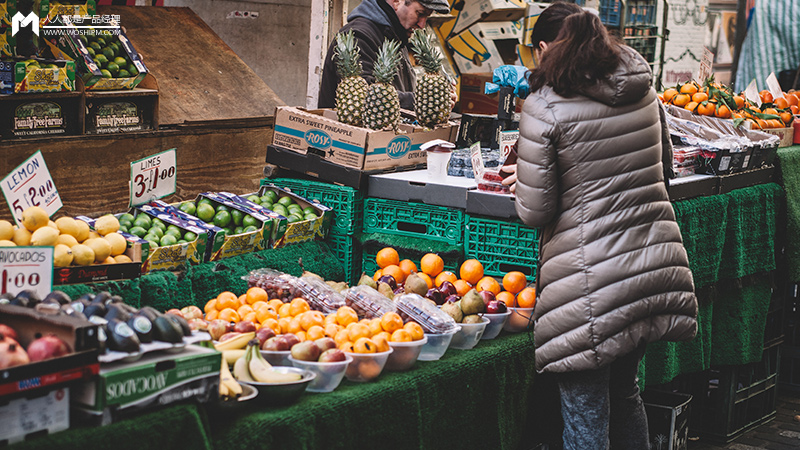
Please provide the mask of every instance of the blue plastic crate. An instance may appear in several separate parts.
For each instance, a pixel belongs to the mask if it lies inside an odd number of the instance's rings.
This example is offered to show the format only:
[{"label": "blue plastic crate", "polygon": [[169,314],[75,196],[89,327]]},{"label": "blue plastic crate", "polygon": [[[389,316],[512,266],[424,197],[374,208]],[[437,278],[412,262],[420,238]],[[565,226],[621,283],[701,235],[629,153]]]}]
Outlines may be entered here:
[{"label": "blue plastic crate", "polygon": [[599,16],[603,24],[611,26],[619,26],[620,22],[620,2],[617,0],[601,0],[599,7]]}]

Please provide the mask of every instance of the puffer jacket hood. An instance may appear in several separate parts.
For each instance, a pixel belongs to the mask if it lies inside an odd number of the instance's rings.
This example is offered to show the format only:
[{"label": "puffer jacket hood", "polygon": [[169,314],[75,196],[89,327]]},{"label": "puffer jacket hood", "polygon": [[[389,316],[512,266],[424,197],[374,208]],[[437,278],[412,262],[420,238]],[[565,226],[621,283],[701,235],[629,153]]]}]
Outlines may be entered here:
[{"label": "puffer jacket hood", "polygon": [[540,262],[534,332],[536,369],[547,372],[569,372],[601,368],[643,344],[659,340],[688,341],[696,335],[697,302],[687,256],[664,183],[662,168],[662,127],[656,95],[648,80],[643,82],[641,70],[644,61],[633,50],[623,49],[620,68],[594,91],[565,98],[546,86],[528,96],[523,107],[518,145],[516,204],[519,218],[529,226],[541,227]]}]

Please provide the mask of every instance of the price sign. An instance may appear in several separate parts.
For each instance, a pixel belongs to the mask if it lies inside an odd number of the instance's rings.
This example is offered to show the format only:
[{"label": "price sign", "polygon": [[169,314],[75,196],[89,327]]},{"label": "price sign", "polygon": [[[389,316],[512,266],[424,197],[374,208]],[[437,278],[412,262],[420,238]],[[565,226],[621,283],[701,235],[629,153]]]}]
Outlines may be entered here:
[{"label": "price sign", "polygon": [[130,206],[136,206],[144,204],[156,199],[162,198],[172,194],[176,191],[176,149],[173,148],[141,160],[131,163]]},{"label": "price sign", "polygon": [[5,177],[2,181],[2,190],[16,223],[21,226],[22,213],[27,207],[38,206],[43,208],[50,217],[63,206],[60,197],[45,163],[41,151],[38,151]]},{"label": "price sign", "polygon": [[8,293],[14,295],[25,290],[31,290],[37,293],[42,299],[52,291],[53,269],[53,247],[2,247],[0,251],[0,294]]},{"label": "price sign", "polygon": [[471,159],[475,180],[479,181],[483,179],[483,174],[485,170],[483,163],[480,142],[475,142],[470,148]]},{"label": "price sign", "polygon": [[766,81],[767,87],[774,99],[780,98],[784,98],[783,91],[773,71],[767,78]]},{"label": "price sign", "polygon": [[502,161],[506,161],[514,145],[517,141],[519,137],[519,130],[514,130],[510,131],[500,131],[500,148]]},{"label": "price sign", "polygon": [[757,84],[754,78],[748,85],[745,91],[745,95],[746,99],[752,103],[756,104],[760,109],[761,105],[761,99],[757,88]]},{"label": "price sign", "polygon": [[702,83],[710,77],[712,73],[712,68],[714,56],[714,53],[710,51],[707,47],[704,47],[703,54],[701,59],[699,72],[698,76],[698,80]]}]

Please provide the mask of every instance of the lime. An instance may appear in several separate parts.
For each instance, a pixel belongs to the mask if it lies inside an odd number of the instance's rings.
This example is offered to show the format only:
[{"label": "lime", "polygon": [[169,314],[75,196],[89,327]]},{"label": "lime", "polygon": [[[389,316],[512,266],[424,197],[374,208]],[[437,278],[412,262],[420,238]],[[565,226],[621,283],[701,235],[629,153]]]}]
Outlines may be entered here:
[{"label": "lime", "polygon": [[108,58],[104,55],[98,52],[94,58],[95,63],[100,67],[105,67],[108,63]]},{"label": "lime", "polygon": [[153,217],[151,220],[151,226],[155,226],[154,225],[158,226],[162,226],[162,224],[165,228],[166,226],[162,219],[161,219],[157,217]]},{"label": "lime", "polygon": [[222,230],[217,231],[217,234],[223,237],[223,239],[228,235],[227,230],[223,228],[224,229],[220,229]]},{"label": "lime", "polygon": [[262,199],[264,197],[268,197],[271,203],[273,203],[278,199],[278,195],[277,192],[273,191],[269,190],[271,191],[267,191],[262,195]]},{"label": "lime", "polygon": [[101,69],[101,74],[103,78],[113,78],[112,74],[106,69]]},{"label": "lime", "polygon": [[104,47],[107,45],[106,40],[104,37],[98,37],[94,40],[102,47]]},{"label": "lime", "polygon": [[162,238],[161,236],[160,242],[159,242],[161,246],[166,246],[173,245],[177,243],[178,239],[177,237],[171,234],[165,234]]},{"label": "lime", "polygon": [[[121,68],[127,67],[128,63],[123,57],[118,56],[114,58],[113,62],[117,64]],[[117,44],[112,44],[115,45]]]},{"label": "lime", "polygon": [[152,234],[157,236],[159,239],[165,234],[164,231],[161,227],[157,226],[153,226],[149,229],[148,234]]},{"label": "lime", "polygon": [[124,221],[128,221],[132,222],[134,220],[134,216],[132,214],[128,213],[122,213],[118,218],[118,219],[120,222]]},{"label": "lime", "polygon": [[223,210],[217,212],[213,219],[214,225],[223,228],[227,227],[231,222],[231,214],[227,211]]},{"label": "lime", "polygon": [[249,215],[245,215],[242,220],[242,226],[245,227],[251,227],[249,226],[257,227],[259,224],[259,220]]},{"label": "lime", "polygon": [[183,202],[179,207],[180,210],[190,215],[195,215],[196,211],[196,207],[194,203],[192,202]]},{"label": "lime", "polygon": [[243,218],[245,214],[243,212],[234,209],[230,211],[233,222],[236,226],[241,226],[242,224]]},{"label": "lime", "polygon": [[303,218],[296,214],[289,214],[291,215],[287,216],[287,219],[289,223],[293,223],[298,222],[303,220]]},{"label": "lime", "polygon": [[233,233],[235,235],[241,234],[243,231],[243,227],[239,226],[238,226],[234,228]]},{"label": "lime", "polygon": [[159,247],[160,246],[158,242],[154,240],[150,240],[149,242],[148,240],[151,249],[155,249]]},{"label": "lime", "polygon": [[127,78],[131,77],[131,75],[128,71],[124,69],[120,69],[117,75],[117,78]]},{"label": "lime", "polygon": [[304,220],[314,220],[318,218],[318,216],[312,213],[310,213],[304,215]]},{"label": "lime", "polygon": [[78,34],[78,38],[84,45],[88,45],[88,39],[86,36]]},{"label": "lime", "polygon": [[304,214],[302,210],[299,206],[293,205],[292,205],[286,210],[290,213],[289,214],[303,215]]},{"label": "lime", "polygon": [[181,245],[182,244],[188,244],[188,241],[184,240],[185,239],[181,239],[177,241],[177,244]]},{"label": "lime", "polygon": [[138,75],[139,73],[138,69],[136,67],[133,63],[129,63],[127,67],[127,71],[133,76]]},{"label": "lime", "polygon": [[[264,195],[260,197],[260,202],[262,205],[266,203],[272,204],[274,202],[272,197],[268,195]],[[268,191],[271,192],[273,191]]]},{"label": "lime", "polygon": [[288,211],[284,206],[279,204],[274,204],[276,205],[273,205],[272,211],[281,215],[286,216],[288,215]]},{"label": "lime", "polygon": [[309,206],[303,209],[303,211],[304,214],[315,214],[316,216],[316,211],[313,207]]},{"label": "lime", "polygon": [[197,235],[194,232],[188,231],[184,234],[183,239],[187,241],[187,242],[191,242],[197,239]]},{"label": "lime", "polygon": [[133,221],[131,220],[120,219],[119,222],[121,227],[130,228],[133,226]]},{"label": "lime", "polygon": [[178,239],[182,238],[183,234],[183,233],[179,228],[174,226],[175,225],[170,225],[164,233],[164,235],[172,235],[177,239]]},{"label": "lime", "polygon": [[151,233],[149,233],[142,237],[142,238],[148,241],[152,241],[159,242],[160,238],[161,237]]},{"label": "lime", "polygon": [[213,202],[209,199],[205,197],[202,197],[196,201],[198,207],[201,204],[208,204],[213,206]]},{"label": "lime", "polygon": [[91,47],[87,47],[87,52],[93,59],[96,55],[95,49]]},{"label": "lime", "polygon": [[254,226],[247,226],[249,227],[244,228],[243,233],[250,233],[258,231],[258,229]]},{"label": "lime", "polygon": [[144,228],[140,226],[135,226],[129,230],[131,235],[132,234],[141,238],[147,234],[147,230]]},{"label": "lime", "polygon": [[287,196],[285,196],[278,199],[278,203],[288,207],[290,205],[294,203],[292,198]]},{"label": "lime", "polygon": [[251,195],[247,197],[247,200],[257,204],[261,204],[261,199],[259,196],[255,195]]},{"label": "lime", "polygon": [[209,223],[213,220],[215,213],[214,207],[208,203],[198,203],[196,210],[196,216],[205,222]]},{"label": "lime", "polygon": [[231,209],[228,207],[224,205],[217,205],[216,208],[216,212],[224,211],[229,212],[230,212]]},{"label": "lime", "polygon": [[126,225],[120,224],[120,226],[119,231],[124,233],[128,233],[128,230],[130,227]]},{"label": "lime", "polygon": [[106,69],[115,77],[118,75],[119,71],[119,66],[115,63],[111,62],[107,65]]},{"label": "lime", "polygon": [[134,220],[134,224],[142,223],[144,228],[150,228],[150,227],[152,223],[152,219],[146,214],[139,214]]},{"label": "lime", "polygon": [[272,210],[273,206],[273,203],[271,202],[264,202],[260,204],[262,207],[267,209]]},{"label": "lime", "polygon": [[113,61],[115,57],[114,53],[112,49],[108,47],[104,47],[103,49],[102,47],[102,53],[109,61]]},{"label": "lime", "polygon": [[97,42],[93,42],[88,46],[91,48],[97,53],[100,53],[102,49],[102,46]]}]

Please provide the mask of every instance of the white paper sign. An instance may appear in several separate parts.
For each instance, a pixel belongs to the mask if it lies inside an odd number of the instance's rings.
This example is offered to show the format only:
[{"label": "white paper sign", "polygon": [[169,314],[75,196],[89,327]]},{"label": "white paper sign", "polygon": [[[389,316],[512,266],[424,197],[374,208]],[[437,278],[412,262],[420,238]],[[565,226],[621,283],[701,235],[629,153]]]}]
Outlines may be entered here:
[{"label": "white paper sign", "polygon": [[499,142],[501,154],[501,160],[506,161],[511,151],[513,146],[517,141],[519,137],[519,130],[513,130],[509,131],[500,131],[500,137]]},{"label": "white paper sign", "polygon": [[761,105],[761,99],[757,88],[757,84],[754,78],[748,85],[745,91],[745,95],[746,99],[752,103],[756,104],[760,109]]},{"label": "white paper sign", "polygon": [[53,269],[53,247],[21,247],[0,247],[0,294],[8,293],[15,295],[27,289],[36,292],[42,299],[52,291]]},{"label": "white paper sign", "polygon": [[2,190],[16,223],[20,226],[23,211],[27,208],[34,206],[42,207],[50,217],[63,206],[60,197],[45,163],[41,151],[38,151],[5,177],[2,181]]},{"label": "white paper sign", "polygon": [[702,59],[701,59],[699,72],[698,77],[699,82],[702,83],[711,76],[712,72],[712,68],[714,56],[714,53],[709,50],[708,48],[704,47]]},{"label": "white paper sign", "polygon": [[773,97],[773,99],[782,98],[784,97],[782,89],[773,71],[767,78],[766,82],[768,89]]},{"label": "white paper sign", "polygon": [[482,180],[485,169],[483,163],[481,151],[480,142],[475,142],[470,148],[470,152],[473,171],[476,181]]},{"label": "white paper sign", "polygon": [[176,189],[176,149],[173,148],[141,160],[131,163],[130,206],[136,206],[144,204],[156,199],[165,197],[174,193]]}]

